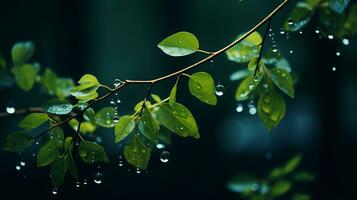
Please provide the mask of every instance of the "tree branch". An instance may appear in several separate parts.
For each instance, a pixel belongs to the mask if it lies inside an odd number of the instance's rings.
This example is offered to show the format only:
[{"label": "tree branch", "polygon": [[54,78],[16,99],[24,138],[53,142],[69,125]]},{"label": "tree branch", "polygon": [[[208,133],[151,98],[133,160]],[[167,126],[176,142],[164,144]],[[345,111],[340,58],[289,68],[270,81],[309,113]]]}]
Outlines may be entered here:
[{"label": "tree branch", "polygon": [[118,87],[111,89],[108,87],[109,92],[99,98],[94,100],[86,107],[82,110],[76,114],[68,118],[63,121],[58,123],[46,130],[41,133],[34,138],[39,138],[42,134],[46,133],[54,128],[62,125],[68,122],[72,119],[76,118],[84,113],[87,109],[91,107],[96,103],[108,97],[117,92],[123,88],[128,85],[135,84],[151,84],[149,90],[145,99],[146,100],[151,91],[152,86],[157,83],[176,76],[195,68],[211,60],[229,49],[239,43],[259,28],[266,22],[269,20],[288,3],[289,0],[284,0],[271,12],[247,32],[240,37],[224,47],[216,51],[211,53],[204,59],[200,60],[195,63],[175,72],[160,77],[155,79],[149,80],[126,80],[121,83]]}]

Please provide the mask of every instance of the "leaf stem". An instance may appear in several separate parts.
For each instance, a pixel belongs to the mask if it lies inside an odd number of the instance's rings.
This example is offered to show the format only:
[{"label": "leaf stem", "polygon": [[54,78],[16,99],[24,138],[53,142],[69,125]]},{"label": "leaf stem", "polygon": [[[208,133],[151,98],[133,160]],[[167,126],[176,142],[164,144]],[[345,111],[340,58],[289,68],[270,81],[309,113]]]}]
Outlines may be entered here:
[{"label": "leaf stem", "polygon": [[266,30],[264,34],[260,49],[259,54],[257,61],[256,67],[254,73],[254,78],[259,70],[260,66],[260,62],[262,58],[262,55],[264,50],[264,46],[269,30],[271,26],[272,19],[271,17],[268,21],[268,26],[267,24]]}]

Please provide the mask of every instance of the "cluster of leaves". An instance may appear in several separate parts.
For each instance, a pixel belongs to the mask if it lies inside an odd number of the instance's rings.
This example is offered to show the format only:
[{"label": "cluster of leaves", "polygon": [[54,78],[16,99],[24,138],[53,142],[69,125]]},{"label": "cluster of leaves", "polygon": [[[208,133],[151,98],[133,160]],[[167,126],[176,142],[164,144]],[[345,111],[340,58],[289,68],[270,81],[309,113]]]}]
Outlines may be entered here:
[{"label": "cluster of leaves", "polygon": [[350,3],[350,0],[305,0],[297,2],[296,6],[292,9],[288,17],[284,23],[284,30],[293,32],[298,31],[306,25],[316,13],[317,16],[318,14],[319,22],[318,26],[321,32],[324,37],[333,36],[340,38],[342,38],[354,35],[357,33],[357,7],[356,3]]},{"label": "cluster of leaves", "polygon": [[[280,92],[284,93],[294,99],[294,83],[289,62],[279,53],[277,49],[270,49],[265,55],[260,57],[261,45],[263,41],[261,36],[258,32],[254,32],[246,38],[243,41],[227,51],[226,54],[229,60],[239,63],[248,63],[247,69],[240,70],[234,73],[230,77],[232,81],[235,81],[243,79],[240,83],[235,94],[235,99],[238,101],[242,101],[251,100],[258,97],[259,98],[257,106],[259,115],[267,129],[270,130],[278,125],[285,115],[286,109],[285,101]],[[271,65],[271,69],[267,67]]]},{"label": "cluster of leaves", "polygon": [[303,192],[298,192],[292,189],[300,183],[305,183],[313,181],[315,177],[311,172],[307,171],[298,171],[296,170],[302,159],[302,156],[299,154],[289,160],[282,166],[276,167],[270,171],[269,175],[259,178],[251,174],[241,174],[233,178],[228,182],[227,187],[230,191],[241,194],[244,199],[255,200],[271,200],[280,199],[303,200],[310,200],[311,196],[307,193]]}]

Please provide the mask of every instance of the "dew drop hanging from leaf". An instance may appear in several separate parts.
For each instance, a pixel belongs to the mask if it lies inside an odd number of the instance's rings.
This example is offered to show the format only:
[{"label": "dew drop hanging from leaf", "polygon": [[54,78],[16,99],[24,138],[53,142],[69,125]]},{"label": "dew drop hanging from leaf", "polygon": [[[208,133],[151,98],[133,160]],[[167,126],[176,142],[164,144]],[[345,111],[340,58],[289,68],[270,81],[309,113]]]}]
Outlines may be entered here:
[{"label": "dew drop hanging from leaf", "polygon": [[239,103],[238,105],[237,103],[236,111],[238,112],[242,112],[244,108],[243,105],[244,104]]},{"label": "dew drop hanging from leaf", "polygon": [[349,40],[345,38],[343,38],[342,41],[343,44],[347,46],[349,45]]},{"label": "dew drop hanging from leaf", "polygon": [[11,106],[7,106],[6,108],[6,112],[9,114],[13,114],[17,111],[16,110],[15,108]]},{"label": "dew drop hanging from leaf", "polygon": [[215,89],[215,92],[217,96],[222,96],[224,93],[225,89],[223,85],[219,84],[218,84]]},{"label": "dew drop hanging from leaf", "polygon": [[160,161],[164,163],[167,163],[169,161],[170,157],[170,153],[167,151],[162,151],[160,155]]},{"label": "dew drop hanging from leaf", "polygon": [[93,179],[94,183],[99,184],[101,184],[103,180],[103,176],[102,173],[99,172],[95,174]]}]

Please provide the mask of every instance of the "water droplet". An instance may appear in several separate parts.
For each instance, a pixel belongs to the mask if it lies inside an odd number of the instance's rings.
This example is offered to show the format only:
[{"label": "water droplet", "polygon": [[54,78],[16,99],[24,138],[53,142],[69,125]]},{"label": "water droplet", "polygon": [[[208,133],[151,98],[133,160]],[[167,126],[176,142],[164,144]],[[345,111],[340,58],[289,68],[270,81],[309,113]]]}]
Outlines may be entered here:
[{"label": "water droplet", "polygon": [[248,107],[249,108],[254,107],[255,104],[253,100],[249,101],[247,105]]},{"label": "water droplet", "polygon": [[272,52],[277,53],[278,52],[278,48],[276,44],[273,44],[272,47]]},{"label": "water droplet", "polygon": [[281,27],[280,32],[281,35],[285,34],[285,32],[284,28],[282,28]]},{"label": "water droplet", "polygon": [[266,83],[264,83],[263,86],[264,89],[268,89],[269,85]]},{"label": "water droplet", "polygon": [[16,110],[15,108],[11,106],[7,106],[6,108],[6,112],[9,114],[13,114],[17,111]]},{"label": "water droplet", "polygon": [[236,111],[238,112],[242,112],[244,108],[242,104],[240,102],[238,105],[237,103]]},{"label": "water droplet", "polygon": [[287,22],[289,26],[290,24],[290,26],[294,25],[294,22],[292,18],[289,18]]},{"label": "water droplet", "polygon": [[340,56],[342,54],[338,51],[336,51],[336,56]]},{"label": "water droplet", "polygon": [[37,145],[39,145],[39,142],[37,141],[34,143]]},{"label": "water droplet", "polygon": [[83,181],[83,185],[87,185],[88,184],[87,179],[84,179]]},{"label": "water droplet", "polygon": [[289,53],[292,54],[293,54],[293,50],[290,50]]},{"label": "water droplet", "polygon": [[119,165],[121,167],[124,165],[122,160],[119,160],[118,166]]},{"label": "water droplet", "polygon": [[210,59],[210,63],[214,63],[214,62],[213,58],[211,61]]},{"label": "water droplet", "polygon": [[25,166],[27,164],[23,161],[21,161],[20,164],[21,166]]},{"label": "water droplet", "polygon": [[249,109],[249,114],[254,115],[255,115],[257,111],[256,107],[252,107],[250,108]]},{"label": "water droplet", "polygon": [[[97,138],[96,136],[96,140],[99,144],[100,143],[102,142],[102,138],[98,136]],[[93,153],[94,153],[94,152],[93,151]]]},{"label": "water droplet", "polygon": [[52,194],[55,195],[58,193],[58,189],[57,188],[53,188],[52,190]]},{"label": "water droplet", "polygon": [[215,89],[216,89],[215,92],[217,96],[222,96],[224,94],[224,90],[225,90],[224,86],[220,84],[218,84]]},{"label": "water droplet", "polygon": [[317,27],[315,30],[316,35],[317,34],[321,33],[320,32],[320,31]]},{"label": "water droplet", "polygon": [[334,37],[331,33],[329,36],[328,34],[328,39],[330,39],[330,40],[334,39]]},{"label": "water droplet", "polygon": [[254,192],[258,190],[259,188],[259,184],[255,183],[253,184],[252,184],[250,189]]},{"label": "water droplet", "polygon": [[136,173],[138,174],[142,173],[141,172],[140,168],[136,168]]},{"label": "water droplet", "polygon": [[121,103],[121,100],[119,99],[118,98],[116,102],[119,104]]},{"label": "water droplet", "polygon": [[158,149],[162,149],[165,148],[165,145],[163,144],[158,143],[160,144],[156,144],[156,148]]},{"label": "water droplet", "polygon": [[115,101],[114,100],[110,100],[110,104],[113,105],[115,104]]},{"label": "water droplet", "polygon": [[302,32],[300,29],[299,34],[303,34],[303,30]]},{"label": "water droplet", "polygon": [[115,79],[113,84],[115,88],[116,87],[119,87],[121,85],[122,81],[119,79]]},{"label": "water droplet", "polygon": [[21,170],[21,166],[18,165],[16,166],[15,167],[16,170]]},{"label": "water droplet", "polygon": [[113,122],[116,123],[119,121],[119,116],[114,116],[113,118]]},{"label": "water droplet", "polygon": [[93,178],[94,183],[99,184],[101,184],[103,180],[103,175],[102,174],[98,172],[98,174],[97,172],[94,176],[94,180]]},{"label": "water droplet", "polygon": [[170,157],[170,153],[167,151],[162,151],[160,155],[160,161],[164,163],[167,163],[169,161]]},{"label": "water droplet", "polygon": [[80,182],[78,180],[75,185],[78,189],[80,186]]},{"label": "water droplet", "polygon": [[349,46],[349,40],[347,38],[343,38],[342,41],[343,44],[347,46],[348,44]]},{"label": "water droplet", "polygon": [[336,71],[337,70],[335,66],[333,66],[332,69],[332,71]]}]

